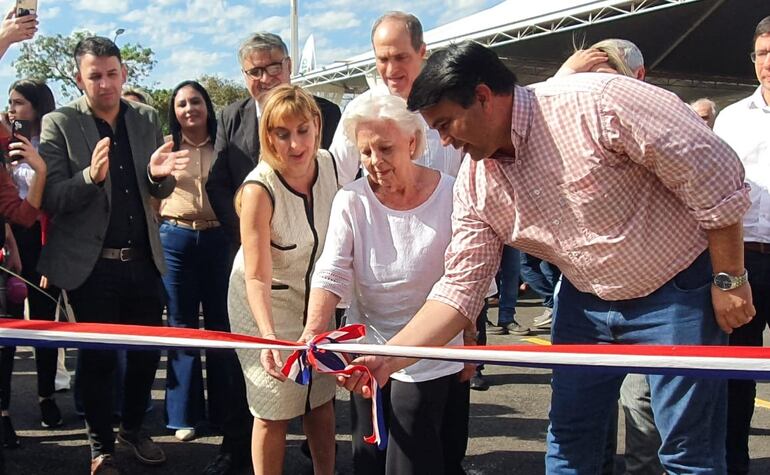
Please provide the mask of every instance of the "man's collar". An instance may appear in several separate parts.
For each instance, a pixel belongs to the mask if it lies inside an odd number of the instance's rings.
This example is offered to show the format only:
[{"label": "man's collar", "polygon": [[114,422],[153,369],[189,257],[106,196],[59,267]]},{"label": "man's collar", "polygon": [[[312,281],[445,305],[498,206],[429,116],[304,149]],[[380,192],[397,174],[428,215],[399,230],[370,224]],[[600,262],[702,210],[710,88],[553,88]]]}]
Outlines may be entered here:
[{"label": "man's collar", "polygon": [[511,124],[511,139],[517,156],[520,149],[527,141],[530,131],[532,123],[533,92],[529,89],[524,87],[515,86],[514,89]]},{"label": "man's collar", "polygon": [[763,109],[766,111],[770,111],[770,105],[765,100],[763,93],[763,87],[761,84],[750,97],[749,106],[750,109]]}]

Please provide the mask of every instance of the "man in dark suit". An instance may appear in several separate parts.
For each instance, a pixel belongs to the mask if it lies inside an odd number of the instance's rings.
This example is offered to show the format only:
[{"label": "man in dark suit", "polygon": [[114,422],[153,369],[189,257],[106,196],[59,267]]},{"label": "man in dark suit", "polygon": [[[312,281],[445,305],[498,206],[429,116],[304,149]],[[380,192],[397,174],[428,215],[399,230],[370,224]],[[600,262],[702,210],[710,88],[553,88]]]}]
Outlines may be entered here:
[{"label": "man in dark suit", "polygon": [[[42,206],[53,216],[48,241],[41,254],[39,270],[53,285],[67,290],[78,322],[137,324],[160,326],[165,297],[160,277],[165,268],[157,222],[150,204],[150,197],[161,198],[169,195],[175,186],[173,171],[183,169],[188,161],[187,152],[171,152],[171,143],[163,145],[157,112],[148,106],[121,100],[121,89],[127,74],[118,49],[112,41],[99,36],[83,39],[76,47],[77,85],[85,94],[80,99],[43,117],[39,151],[48,166],[48,177]],[[85,416],[92,457],[91,474],[119,474],[112,457],[114,445],[112,396],[116,358],[116,351],[82,350],[80,378]],[[159,359],[159,351],[128,351],[122,421],[118,439],[132,448],[138,459],[145,464],[159,464],[165,462],[165,455],[140,428]]]},{"label": "man in dark suit", "polygon": [[[240,244],[239,220],[234,208],[233,200],[235,193],[247,175],[257,165],[260,149],[258,134],[258,121],[270,90],[279,85],[290,83],[291,62],[286,45],[278,35],[263,32],[253,34],[243,42],[239,50],[239,59],[244,78],[251,97],[232,104],[224,109],[220,117],[215,145],[215,157],[206,186],[210,202],[220,222],[230,237],[232,256],[236,253]],[[229,351],[227,356],[231,361],[229,374],[231,401],[222,429],[224,435],[219,456],[205,468],[204,475],[228,475],[250,463],[252,417],[248,409],[245,386],[240,365],[233,351]],[[326,99],[315,97],[322,114],[322,131],[321,148],[328,148],[341,116],[340,108]]]},{"label": "man in dark suit", "polygon": [[[258,119],[271,89],[282,84],[290,84],[291,62],[285,42],[276,34],[260,32],[252,35],[243,42],[239,50],[239,58],[244,78],[251,97],[231,104],[221,112],[215,145],[215,159],[207,181],[206,189],[216,215],[229,234],[236,252],[240,244],[239,221],[233,205],[233,197],[247,175],[257,165],[260,149],[258,134]],[[315,97],[322,114],[322,129],[321,148],[327,149],[330,145],[341,116],[339,107],[326,99]]]}]

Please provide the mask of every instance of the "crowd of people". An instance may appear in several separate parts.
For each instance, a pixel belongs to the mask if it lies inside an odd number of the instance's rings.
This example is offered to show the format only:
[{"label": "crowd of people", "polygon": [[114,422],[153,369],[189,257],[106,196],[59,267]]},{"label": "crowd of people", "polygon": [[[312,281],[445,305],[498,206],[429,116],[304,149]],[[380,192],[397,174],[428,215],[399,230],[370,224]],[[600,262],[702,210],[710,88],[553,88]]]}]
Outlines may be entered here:
[{"label": "crowd of people", "polygon": [[[85,37],[73,51],[82,98],[59,108],[44,82],[22,79],[12,84],[4,131],[8,165],[0,173],[3,267],[46,290],[17,296],[9,277],[0,293],[0,311],[11,318],[62,319],[58,298],[67,299],[76,322],[199,328],[233,332],[304,343],[344,322],[364,324],[370,343],[432,346],[485,344],[488,297],[497,293],[498,319],[490,333],[524,335],[531,331],[514,318],[521,279],[544,298],[544,310],[532,326],[551,329],[553,343],[761,345],[770,310],[770,16],[758,21],[749,55],[760,83],[754,94],[717,114],[715,102],[705,98],[688,105],[673,94],[646,83],[643,53],[630,41],[610,38],[575,52],[551,79],[525,88],[491,49],[469,41],[434,52],[428,59],[420,20],[405,12],[387,12],[373,24],[371,42],[382,84],[355,98],[345,109],[289,83],[292,60],[282,39],[269,31],[250,34],[237,52],[249,96],[216,114],[207,90],[196,81],[184,80],[173,89],[167,112],[154,110],[140,90],[124,88],[128,74],[118,47],[106,37]],[[223,434],[218,457],[202,470],[205,475],[232,474],[250,466],[256,474],[282,474],[288,423],[300,416],[315,474],[335,473],[335,392],[339,385],[351,390],[351,431],[355,474],[460,474],[467,445],[471,389],[487,389],[481,365],[366,356],[355,361],[369,367],[382,389],[381,405],[390,443],[382,451],[363,440],[372,430],[372,383],[363,371],[342,379],[313,372],[311,385],[299,385],[281,372],[288,354],[277,350],[205,350],[206,383],[199,350],[168,350],[164,422],[181,442],[194,439],[200,423],[206,419]],[[627,375],[554,368],[544,471],[550,474],[612,474],[619,403],[626,418],[626,473],[748,474],[748,440],[756,383],[664,375]],[[142,428],[161,352],[83,349],[78,352],[74,400],[87,425],[91,475],[122,473],[114,456],[116,437],[145,465],[162,465],[167,457]],[[40,348],[35,351],[42,426],[61,427],[62,414],[54,399],[58,351]],[[0,349],[0,434],[5,448],[18,446],[9,411],[14,347]],[[0,53],[37,32],[37,16],[10,13],[0,26]],[[158,113],[168,114],[169,136],[162,135]]]}]

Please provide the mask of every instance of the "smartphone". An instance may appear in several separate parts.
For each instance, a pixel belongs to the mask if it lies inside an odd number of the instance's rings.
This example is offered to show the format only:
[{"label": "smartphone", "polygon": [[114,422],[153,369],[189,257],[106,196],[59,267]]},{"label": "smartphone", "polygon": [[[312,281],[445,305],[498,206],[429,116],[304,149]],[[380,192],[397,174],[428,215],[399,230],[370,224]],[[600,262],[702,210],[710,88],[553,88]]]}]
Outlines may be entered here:
[{"label": "smartphone", "polygon": [[31,14],[36,14],[37,9],[38,5],[38,0],[16,0],[15,16],[20,17],[25,16]]},{"label": "smartphone", "polygon": [[19,136],[23,136],[29,140],[31,133],[31,127],[32,123],[28,120],[13,120],[11,123],[11,131],[12,135],[11,139],[11,143],[20,141],[16,138]]}]

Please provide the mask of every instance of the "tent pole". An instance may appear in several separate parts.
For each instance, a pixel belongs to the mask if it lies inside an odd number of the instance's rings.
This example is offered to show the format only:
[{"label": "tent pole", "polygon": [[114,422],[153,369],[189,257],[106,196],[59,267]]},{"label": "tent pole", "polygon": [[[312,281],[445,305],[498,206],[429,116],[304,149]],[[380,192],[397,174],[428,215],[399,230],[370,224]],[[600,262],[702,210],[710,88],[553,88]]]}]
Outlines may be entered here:
[{"label": "tent pole", "polygon": [[666,58],[697,28],[720,7],[724,4],[726,0],[717,0],[714,5],[710,8],[700,17],[668,48],[646,69],[648,73],[655,68]]}]

